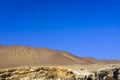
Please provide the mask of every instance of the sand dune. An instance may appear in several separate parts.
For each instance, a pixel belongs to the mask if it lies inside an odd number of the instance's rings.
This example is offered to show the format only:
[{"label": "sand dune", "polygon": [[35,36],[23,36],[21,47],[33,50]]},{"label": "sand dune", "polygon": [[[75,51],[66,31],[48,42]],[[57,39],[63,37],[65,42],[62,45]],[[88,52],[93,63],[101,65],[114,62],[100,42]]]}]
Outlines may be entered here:
[{"label": "sand dune", "polygon": [[64,65],[79,64],[88,64],[103,63],[119,63],[120,61],[111,61],[113,60],[109,61],[99,61],[93,58],[84,58],[75,56],[69,53],[56,50],[53,50],[45,48],[34,48],[30,47],[16,46],[8,46],[10,47],[6,46],[8,47],[2,46],[0,46],[0,68],[15,67],[27,65],[33,66],[34,65]]}]

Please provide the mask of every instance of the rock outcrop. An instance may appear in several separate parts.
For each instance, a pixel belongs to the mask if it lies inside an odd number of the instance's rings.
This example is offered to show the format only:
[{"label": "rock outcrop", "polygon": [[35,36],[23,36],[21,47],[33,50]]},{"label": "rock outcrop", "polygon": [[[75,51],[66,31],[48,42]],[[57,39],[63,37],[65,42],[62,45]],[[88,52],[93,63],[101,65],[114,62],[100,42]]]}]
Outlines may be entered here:
[{"label": "rock outcrop", "polygon": [[25,68],[11,69],[0,71],[0,80],[75,80],[75,74],[73,72],[63,68],[59,67],[41,67],[37,68],[33,67],[35,68],[31,67],[33,68],[29,67],[30,68],[27,67]]},{"label": "rock outcrop", "polygon": [[60,67],[26,67],[22,68],[12,69],[1,70],[0,73],[0,80],[120,80],[119,76],[120,72],[118,71],[120,71],[120,67],[117,65],[110,65],[106,67],[98,70],[82,69],[76,71],[71,69],[68,69]]},{"label": "rock outcrop", "polygon": [[118,65],[108,65],[108,66],[98,70],[82,69],[80,70],[75,72],[76,74],[76,80],[120,80],[120,66]]}]

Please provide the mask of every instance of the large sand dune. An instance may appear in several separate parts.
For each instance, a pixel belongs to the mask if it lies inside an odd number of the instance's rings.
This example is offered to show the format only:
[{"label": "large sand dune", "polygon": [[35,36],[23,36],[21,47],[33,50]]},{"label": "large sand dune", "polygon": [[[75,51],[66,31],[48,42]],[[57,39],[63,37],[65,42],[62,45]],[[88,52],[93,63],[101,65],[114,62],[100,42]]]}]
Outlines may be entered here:
[{"label": "large sand dune", "polygon": [[0,68],[16,67],[28,65],[30,66],[41,65],[67,65],[78,64],[76,65],[83,64],[81,65],[85,64],[89,64],[104,63],[120,63],[120,61],[116,61],[110,60],[112,61],[107,61],[103,60],[99,61],[93,58],[84,58],[75,56],[69,53],[56,50],[53,50],[45,48],[34,48],[30,47],[16,46],[8,46],[10,47],[6,46],[8,47],[2,46],[0,46]]}]

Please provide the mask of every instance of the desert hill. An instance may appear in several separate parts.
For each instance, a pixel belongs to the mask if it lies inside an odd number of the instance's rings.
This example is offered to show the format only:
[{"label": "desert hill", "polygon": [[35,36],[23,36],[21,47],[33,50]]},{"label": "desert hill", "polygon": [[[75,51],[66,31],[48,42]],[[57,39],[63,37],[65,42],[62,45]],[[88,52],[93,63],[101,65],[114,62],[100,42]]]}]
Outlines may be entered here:
[{"label": "desert hill", "polygon": [[88,58],[90,57],[86,58],[78,57],[71,54],[70,53],[61,51],[48,49],[46,48],[35,48],[23,46],[0,46],[0,68],[15,67],[28,65],[32,66],[37,65],[64,65],[79,64],[88,64],[103,63],[120,63],[120,61],[111,61],[113,60],[109,61],[103,60],[99,61],[93,58]]}]

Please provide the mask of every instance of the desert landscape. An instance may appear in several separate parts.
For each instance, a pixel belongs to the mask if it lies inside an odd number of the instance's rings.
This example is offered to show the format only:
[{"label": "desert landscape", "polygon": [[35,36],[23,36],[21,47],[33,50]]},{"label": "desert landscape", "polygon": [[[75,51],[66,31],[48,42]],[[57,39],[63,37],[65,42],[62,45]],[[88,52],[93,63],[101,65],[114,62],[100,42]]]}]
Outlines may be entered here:
[{"label": "desert landscape", "polygon": [[0,80],[120,80],[120,0],[0,0]]},{"label": "desert landscape", "polygon": [[[86,58],[75,56],[72,54],[68,52],[58,51],[60,50],[54,50],[46,48],[35,48],[24,46],[0,46],[0,80],[120,80],[119,75],[120,65],[120,61],[118,60],[98,60],[91,57],[86,57]],[[117,75],[117,79],[113,77]],[[116,71],[116,75],[115,73]]]}]

